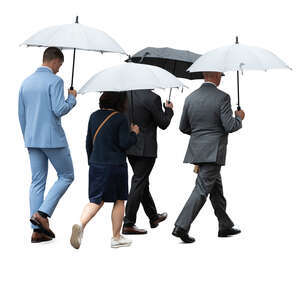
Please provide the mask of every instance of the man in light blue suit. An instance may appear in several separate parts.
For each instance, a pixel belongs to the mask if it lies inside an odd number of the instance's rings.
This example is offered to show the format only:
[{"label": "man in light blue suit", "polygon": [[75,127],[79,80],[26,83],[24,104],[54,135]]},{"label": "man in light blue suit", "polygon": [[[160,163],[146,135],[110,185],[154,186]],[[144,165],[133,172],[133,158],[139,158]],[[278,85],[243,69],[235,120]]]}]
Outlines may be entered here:
[{"label": "man in light blue suit", "polygon": [[[75,90],[68,90],[68,97],[65,101],[64,94],[64,87],[63,80],[59,77],[55,75],[59,70],[64,60],[64,56],[60,49],[54,47],[50,47],[45,50],[43,57],[43,65],[36,70],[37,71],[24,80],[20,89],[19,96],[19,119],[25,143],[25,147],[28,148],[32,173],[32,181],[30,189],[30,220],[34,231],[31,240],[33,242],[40,242],[47,241],[55,237],[49,226],[48,217],[51,217],[60,199],[66,191],[74,179],[74,173],[72,161],[66,137],[63,129],[61,125],[61,117],[71,111],[76,104],[76,98],[77,94]],[[48,169],[48,159],[51,163],[57,172],[58,179],[49,191],[44,199],[44,193],[46,184]]]}]

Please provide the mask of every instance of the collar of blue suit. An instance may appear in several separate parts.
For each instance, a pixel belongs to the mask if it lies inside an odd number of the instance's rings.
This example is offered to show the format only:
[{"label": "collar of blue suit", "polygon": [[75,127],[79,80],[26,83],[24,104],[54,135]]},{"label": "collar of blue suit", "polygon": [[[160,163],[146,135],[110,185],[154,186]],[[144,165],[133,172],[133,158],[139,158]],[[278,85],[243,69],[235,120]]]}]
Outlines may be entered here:
[{"label": "collar of blue suit", "polygon": [[52,69],[46,66],[42,66],[38,67],[37,71],[42,72],[49,72],[53,73]]}]

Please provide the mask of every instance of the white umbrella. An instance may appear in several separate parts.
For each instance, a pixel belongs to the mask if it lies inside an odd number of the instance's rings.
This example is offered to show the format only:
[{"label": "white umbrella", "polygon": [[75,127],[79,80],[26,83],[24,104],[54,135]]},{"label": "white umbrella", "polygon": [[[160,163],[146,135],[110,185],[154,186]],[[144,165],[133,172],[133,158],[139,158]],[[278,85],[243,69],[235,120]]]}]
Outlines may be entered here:
[{"label": "white umbrella", "polygon": [[63,49],[73,49],[73,63],[71,84],[71,88],[73,87],[74,67],[75,61],[75,57],[76,49],[81,50],[102,52],[100,53],[108,52],[126,54],[125,52],[117,42],[104,32],[100,30],[82,25],[78,23],[78,17],[77,15],[75,23],[49,27],[42,30],[38,32],[25,41],[23,45],[31,46],[44,47],[57,47]]},{"label": "white umbrella", "polygon": [[84,94],[90,92],[117,91],[117,92],[124,91],[148,89],[165,88],[175,88],[184,87],[183,83],[173,75],[167,71],[159,67],[143,64],[128,62],[130,63],[123,63],[119,65],[105,69],[96,74],[79,90],[79,94]]},{"label": "white umbrella", "polygon": [[243,72],[245,70],[261,70],[266,71],[270,69],[275,69],[288,68],[290,67],[274,54],[266,49],[238,44],[238,36],[236,39],[236,44],[215,49],[206,53],[199,58],[195,62],[188,70],[190,72],[213,71],[218,72],[237,71],[238,106],[240,110],[239,83],[239,71]]},{"label": "white umbrella", "polygon": [[132,96],[132,90],[154,89],[159,88],[163,89],[166,88],[175,88],[184,87],[183,83],[172,74],[162,68],[150,65],[128,62],[104,70],[96,74],[79,90],[79,94],[84,94],[90,92],[117,91],[115,92],[127,91],[131,91],[131,112],[132,120],[134,120],[134,108]]}]

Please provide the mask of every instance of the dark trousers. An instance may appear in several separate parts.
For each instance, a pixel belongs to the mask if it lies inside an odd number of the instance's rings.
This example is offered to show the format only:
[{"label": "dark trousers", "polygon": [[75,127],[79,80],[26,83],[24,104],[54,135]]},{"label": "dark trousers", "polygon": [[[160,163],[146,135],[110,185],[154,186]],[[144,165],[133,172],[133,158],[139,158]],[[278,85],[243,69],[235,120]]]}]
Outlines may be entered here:
[{"label": "dark trousers", "polygon": [[218,220],[220,229],[231,228],[235,226],[229,217],[226,212],[226,200],[223,194],[222,180],[220,174],[221,166],[216,164],[199,164],[200,169],[197,177],[195,187],[178,218],[175,225],[182,228],[187,231],[189,231],[191,225],[194,220],[205,203],[208,195],[210,195],[210,200],[212,204],[215,214]]},{"label": "dark trousers", "polygon": [[124,221],[124,226],[133,226],[136,222],[136,217],[141,202],[144,210],[150,221],[154,221],[157,217],[157,212],[155,204],[149,190],[149,176],[152,170],[155,163],[156,158],[141,157],[133,156],[128,156],[128,159],[134,173],[132,179],[131,183],[131,187],[126,207]]}]

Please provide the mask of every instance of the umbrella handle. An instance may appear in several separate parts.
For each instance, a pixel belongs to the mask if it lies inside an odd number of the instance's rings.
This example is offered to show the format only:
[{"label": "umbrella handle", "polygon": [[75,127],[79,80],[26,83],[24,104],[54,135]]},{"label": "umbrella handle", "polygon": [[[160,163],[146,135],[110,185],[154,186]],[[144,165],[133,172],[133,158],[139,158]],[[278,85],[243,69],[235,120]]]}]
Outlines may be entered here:
[{"label": "umbrella handle", "polygon": [[237,109],[238,111],[241,110],[240,103],[240,95],[239,80],[240,82],[239,77],[239,71],[237,71],[237,99],[238,97]]},{"label": "umbrella handle", "polygon": [[71,83],[70,90],[73,90],[74,89],[73,86],[74,73],[75,65],[75,60],[76,48],[74,48],[73,51],[73,59],[72,68]]},{"label": "umbrella handle", "polygon": [[171,102],[170,99],[171,101],[172,88],[170,88],[169,97],[170,98],[166,101],[169,103]]}]

